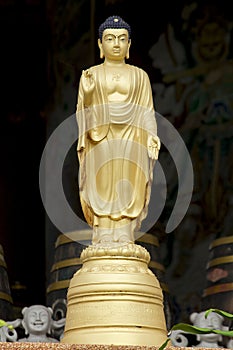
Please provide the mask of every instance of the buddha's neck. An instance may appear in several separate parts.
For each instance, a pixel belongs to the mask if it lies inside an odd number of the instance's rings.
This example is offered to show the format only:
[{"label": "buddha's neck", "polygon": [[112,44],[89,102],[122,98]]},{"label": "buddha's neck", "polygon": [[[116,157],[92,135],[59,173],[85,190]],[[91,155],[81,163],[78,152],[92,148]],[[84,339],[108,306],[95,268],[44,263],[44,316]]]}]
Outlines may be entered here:
[{"label": "buddha's neck", "polygon": [[125,65],[125,60],[120,61],[110,60],[106,60],[105,58],[104,65],[107,67],[119,67],[119,68]]}]

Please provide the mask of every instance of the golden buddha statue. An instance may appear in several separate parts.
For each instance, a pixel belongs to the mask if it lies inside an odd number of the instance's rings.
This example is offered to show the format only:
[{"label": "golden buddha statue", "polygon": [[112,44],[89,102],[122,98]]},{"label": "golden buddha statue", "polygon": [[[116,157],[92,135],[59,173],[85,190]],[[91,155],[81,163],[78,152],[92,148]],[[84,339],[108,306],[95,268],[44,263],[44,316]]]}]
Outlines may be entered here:
[{"label": "golden buddha statue", "polygon": [[142,220],[146,217],[152,183],[153,169],[160,147],[160,141],[157,135],[157,127],[149,78],[145,71],[132,65],[126,64],[125,59],[129,57],[131,28],[120,16],[110,16],[99,28],[99,40],[100,56],[105,59],[103,63],[89,68],[82,73],[79,86],[77,110],[77,119],[79,127],[78,154],[80,165],[79,183],[81,203],[86,220],[93,229],[92,244],[83,250],[80,256],[82,267],[72,276],[67,295],[67,312],[63,343],[83,344],[152,345],[159,346],[167,340],[167,333],[163,305],[163,294],[158,280],[148,267],[150,255],[146,249],[134,243],[134,232],[139,229]]},{"label": "golden buddha statue", "polygon": [[103,63],[91,67],[83,72],[80,79],[76,112],[79,129],[79,137],[77,150],[80,166],[79,182],[80,198],[84,215],[88,223],[93,229],[92,244],[98,244],[127,243],[134,242],[134,231],[140,229],[141,221],[146,217],[150,196],[154,165],[160,149],[160,141],[157,135],[157,127],[153,102],[151,85],[147,73],[140,68],[126,63],[131,43],[131,28],[120,16],[112,16],[99,26],[99,35],[98,44],[100,51],[100,57],[104,59]]}]

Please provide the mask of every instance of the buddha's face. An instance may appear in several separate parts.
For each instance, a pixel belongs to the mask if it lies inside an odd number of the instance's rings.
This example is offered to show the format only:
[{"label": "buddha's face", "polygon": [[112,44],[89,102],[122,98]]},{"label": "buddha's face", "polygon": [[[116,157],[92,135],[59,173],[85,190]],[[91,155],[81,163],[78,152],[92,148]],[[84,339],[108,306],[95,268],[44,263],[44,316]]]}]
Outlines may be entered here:
[{"label": "buddha's face", "polygon": [[123,29],[105,29],[103,33],[102,39],[101,43],[99,39],[99,46],[103,53],[106,58],[112,60],[120,60],[124,59],[127,55],[130,46],[129,35],[128,37],[128,32],[126,29],[122,28]]}]

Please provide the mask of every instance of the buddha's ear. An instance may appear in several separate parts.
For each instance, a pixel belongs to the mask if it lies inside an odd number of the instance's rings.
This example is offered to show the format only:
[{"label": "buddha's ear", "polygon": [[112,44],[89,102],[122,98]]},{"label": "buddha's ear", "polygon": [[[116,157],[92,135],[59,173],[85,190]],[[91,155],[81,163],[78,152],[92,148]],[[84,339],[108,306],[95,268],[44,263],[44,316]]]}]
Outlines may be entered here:
[{"label": "buddha's ear", "polygon": [[98,44],[100,51],[100,58],[103,59],[104,57],[104,55],[102,47],[102,43],[100,39],[98,39]]},{"label": "buddha's ear", "polygon": [[129,51],[131,44],[131,38],[128,43],[128,48],[126,54],[126,59],[129,59]]}]

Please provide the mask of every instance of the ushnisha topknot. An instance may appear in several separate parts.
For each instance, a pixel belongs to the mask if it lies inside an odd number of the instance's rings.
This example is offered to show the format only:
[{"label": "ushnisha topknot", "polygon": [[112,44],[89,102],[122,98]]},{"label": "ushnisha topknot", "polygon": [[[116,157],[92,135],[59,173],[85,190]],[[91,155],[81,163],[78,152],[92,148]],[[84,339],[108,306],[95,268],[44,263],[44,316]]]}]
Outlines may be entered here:
[{"label": "ushnisha topknot", "polygon": [[102,38],[103,32],[104,30],[109,28],[114,29],[121,29],[123,28],[127,30],[129,35],[129,40],[131,36],[131,29],[130,25],[126,22],[119,16],[109,16],[99,27],[99,38],[102,42]]}]

